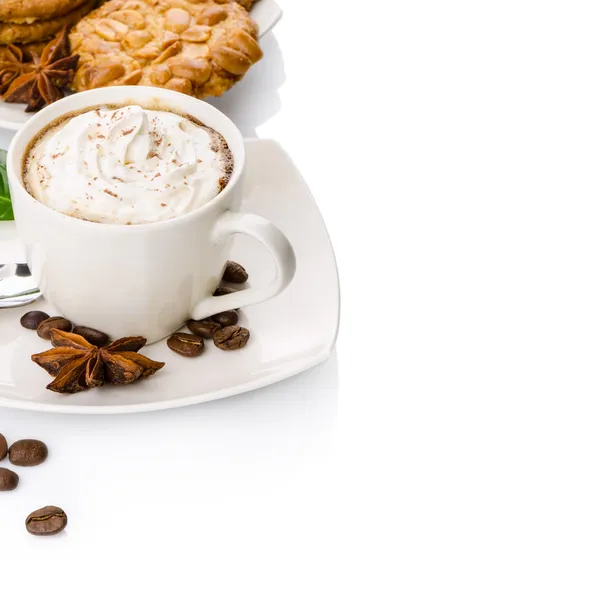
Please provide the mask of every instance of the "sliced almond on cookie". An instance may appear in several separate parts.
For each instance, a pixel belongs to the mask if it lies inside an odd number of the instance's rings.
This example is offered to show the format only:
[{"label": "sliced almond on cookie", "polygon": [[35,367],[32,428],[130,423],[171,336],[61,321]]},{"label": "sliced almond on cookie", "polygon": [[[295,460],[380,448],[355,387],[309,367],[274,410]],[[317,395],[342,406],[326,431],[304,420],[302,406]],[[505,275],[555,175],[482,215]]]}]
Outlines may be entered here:
[{"label": "sliced almond on cookie", "polygon": [[145,26],[145,19],[143,15],[136,10],[123,10],[112,13],[111,17],[116,20],[126,24],[131,28],[139,30],[143,29]]},{"label": "sliced almond on cookie", "polygon": [[198,43],[202,43],[207,41],[211,36],[211,29],[209,26],[195,25],[182,32],[180,35],[180,39],[187,42]]},{"label": "sliced almond on cookie", "polygon": [[113,81],[122,77],[125,75],[125,66],[118,64],[113,64],[111,65],[104,65],[91,67],[86,70],[83,76],[84,85],[88,89],[93,89],[99,87],[104,87]]},{"label": "sliced almond on cookie", "polygon": [[124,39],[124,43],[125,47],[132,49],[138,49],[143,47],[147,44],[153,39],[152,35],[149,31],[143,30],[137,31],[130,31]]},{"label": "sliced almond on cookie", "polygon": [[226,10],[218,6],[210,6],[205,8],[198,17],[198,23],[205,25],[214,25],[226,19],[228,15]]},{"label": "sliced almond on cookie", "polygon": [[156,85],[163,85],[172,78],[172,73],[169,65],[165,64],[161,64],[152,67],[149,76],[151,82]]},{"label": "sliced almond on cookie", "polygon": [[213,49],[211,53],[212,58],[216,64],[226,71],[234,75],[243,75],[252,65],[252,61],[245,54],[226,46]]},{"label": "sliced almond on cookie", "polygon": [[170,8],[165,14],[165,28],[170,31],[177,33],[181,33],[189,27],[190,21],[190,15],[186,10],[179,8]]},{"label": "sliced almond on cookie", "polygon": [[169,80],[164,86],[166,88],[186,94],[191,94],[193,87],[191,82],[187,79],[177,77]]},{"label": "sliced almond on cookie", "polygon": [[248,56],[253,63],[258,62],[263,57],[263,53],[257,41],[249,34],[245,31],[239,30],[229,37],[228,44],[234,49],[239,51]]},{"label": "sliced almond on cookie", "polygon": [[179,56],[169,62],[172,73],[176,76],[188,79],[194,83],[200,85],[204,83],[211,77],[212,69],[208,61],[200,59],[184,56]]}]

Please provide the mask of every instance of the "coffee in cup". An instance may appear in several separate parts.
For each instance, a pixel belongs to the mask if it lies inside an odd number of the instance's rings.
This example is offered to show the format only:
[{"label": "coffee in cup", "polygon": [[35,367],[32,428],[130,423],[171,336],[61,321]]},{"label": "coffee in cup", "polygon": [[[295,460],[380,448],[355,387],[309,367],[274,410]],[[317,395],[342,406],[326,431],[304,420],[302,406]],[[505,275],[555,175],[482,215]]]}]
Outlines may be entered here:
[{"label": "coffee in cup", "polygon": [[63,117],[52,123],[33,139],[23,162],[23,181],[28,192],[37,200],[63,214],[93,222],[128,225],[151,223],[172,219],[197,209],[216,197],[229,182],[233,168],[232,153],[222,135],[193,117],[164,110],[151,110],[138,105],[117,107],[101,106]]}]

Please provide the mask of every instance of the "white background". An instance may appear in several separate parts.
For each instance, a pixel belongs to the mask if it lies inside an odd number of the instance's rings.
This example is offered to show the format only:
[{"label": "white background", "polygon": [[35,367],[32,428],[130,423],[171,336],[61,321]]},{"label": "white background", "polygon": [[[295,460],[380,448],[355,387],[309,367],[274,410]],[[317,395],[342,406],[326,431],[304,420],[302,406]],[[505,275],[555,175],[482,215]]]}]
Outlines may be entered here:
[{"label": "white background", "polygon": [[[12,597],[114,598],[343,599],[597,599],[599,595],[600,521],[600,186],[598,172],[600,142],[600,12],[595,1],[512,0],[347,2],[283,1],[284,19],[264,41],[265,58],[236,89],[218,103],[248,135],[277,138],[297,162],[320,204],[338,256],[342,287],[342,324],[336,356],[318,368],[270,388],[214,403],[161,413],[108,417],[61,416],[0,410],[0,429],[9,437],[40,437],[52,447],[49,462],[24,474],[19,491],[0,497],[0,571]],[[29,511],[48,502],[61,505],[72,519],[65,535],[45,540],[26,535],[21,521]]]}]

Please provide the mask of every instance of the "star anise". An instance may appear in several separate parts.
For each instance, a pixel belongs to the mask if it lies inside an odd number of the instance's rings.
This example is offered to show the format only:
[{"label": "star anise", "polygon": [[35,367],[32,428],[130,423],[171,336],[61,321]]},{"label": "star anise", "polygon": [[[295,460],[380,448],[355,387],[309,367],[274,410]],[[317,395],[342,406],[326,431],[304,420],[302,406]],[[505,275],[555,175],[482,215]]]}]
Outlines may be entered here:
[{"label": "star anise", "polygon": [[32,360],[55,378],[46,388],[57,393],[73,393],[100,386],[106,383],[119,385],[132,383],[140,378],[148,377],[163,367],[165,363],[153,361],[137,352],[145,345],[146,339],[142,337],[127,337],[116,340],[109,345],[100,348],[91,344],[82,336],[56,329],[50,329],[50,339],[54,348],[32,356]]},{"label": "star anise", "polygon": [[79,55],[70,55],[69,42],[66,27],[56,37],[46,45],[40,56],[32,53],[32,62],[21,63],[21,74],[11,80],[10,84],[3,97],[5,102],[27,103],[26,112],[31,112],[39,109],[63,97],[65,87],[71,83],[79,60]]},{"label": "star anise", "polygon": [[10,43],[7,47],[2,47],[0,55],[0,95],[6,92],[13,80],[20,76],[21,74],[29,72],[31,66],[32,56],[21,48]]}]

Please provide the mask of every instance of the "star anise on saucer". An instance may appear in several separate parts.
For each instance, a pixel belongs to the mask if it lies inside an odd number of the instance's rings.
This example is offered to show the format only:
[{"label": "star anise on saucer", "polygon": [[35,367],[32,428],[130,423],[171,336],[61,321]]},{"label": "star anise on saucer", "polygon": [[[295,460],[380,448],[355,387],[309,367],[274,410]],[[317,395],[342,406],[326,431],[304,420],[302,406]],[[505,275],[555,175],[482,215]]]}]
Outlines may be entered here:
[{"label": "star anise on saucer", "polygon": [[26,112],[38,110],[51,103],[63,97],[65,88],[72,82],[79,59],[79,55],[70,55],[68,35],[66,27],[52,40],[45,47],[39,56],[35,54],[31,54],[31,62],[21,62],[21,74],[12,80],[8,88],[3,94],[3,101],[14,103],[27,103]]},{"label": "star anise on saucer", "polygon": [[54,348],[32,356],[32,360],[55,378],[46,388],[57,393],[73,393],[100,386],[106,383],[118,385],[133,383],[140,378],[148,377],[163,367],[165,363],[153,361],[137,352],[145,345],[146,339],[142,337],[125,337],[117,340],[106,346],[100,348],[91,344],[83,336],[51,328],[50,339]]}]

